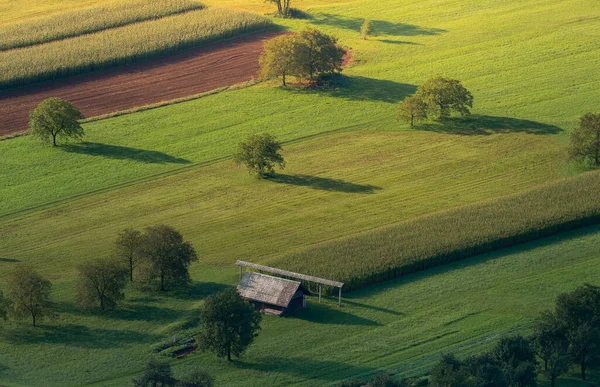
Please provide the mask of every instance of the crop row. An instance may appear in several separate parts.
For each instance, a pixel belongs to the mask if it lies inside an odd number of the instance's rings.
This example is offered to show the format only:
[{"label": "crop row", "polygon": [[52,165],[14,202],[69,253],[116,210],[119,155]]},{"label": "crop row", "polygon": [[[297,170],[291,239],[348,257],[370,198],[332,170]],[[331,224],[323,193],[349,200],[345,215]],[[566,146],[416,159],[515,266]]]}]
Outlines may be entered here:
[{"label": "crop row", "polygon": [[596,196],[600,189],[600,173],[588,173],[580,176],[544,185],[524,193],[436,213],[357,235],[329,242],[281,257],[269,262],[273,266],[289,270],[332,279],[344,282],[346,290],[416,272],[491,251],[548,236],[564,231],[600,222],[600,203]]},{"label": "crop row", "polygon": [[30,20],[24,22],[6,25],[0,28],[0,51],[34,45],[100,31],[130,24],[159,18],[184,12],[204,8],[203,4],[190,0],[133,0],[120,4],[108,5],[59,14],[40,19]]},{"label": "crop row", "polygon": [[151,21],[142,22],[45,44],[0,52],[0,88],[24,85],[30,83],[92,71],[112,66],[132,63],[142,59],[166,55],[209,42],[245,33],[271,28],[275,25],[268,19],[259,15],[219,8],[208,8],[202,10],[192,11]]}]

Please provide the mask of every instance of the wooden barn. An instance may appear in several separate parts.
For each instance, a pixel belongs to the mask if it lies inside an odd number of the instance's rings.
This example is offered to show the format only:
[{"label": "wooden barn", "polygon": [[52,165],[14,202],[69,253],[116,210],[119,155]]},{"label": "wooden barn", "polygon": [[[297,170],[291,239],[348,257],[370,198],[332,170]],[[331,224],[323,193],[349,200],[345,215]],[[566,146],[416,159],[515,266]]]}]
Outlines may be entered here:
[{"label": "wooden barn", "polygon": [[281,316],[286,313],[293,312],[306,306],[306,296],[311,294],[300,282],[249,271],[247,271],[243,276],[237,288],[240,295],[245,299],[255,304],[257,309],[266,314]]}]

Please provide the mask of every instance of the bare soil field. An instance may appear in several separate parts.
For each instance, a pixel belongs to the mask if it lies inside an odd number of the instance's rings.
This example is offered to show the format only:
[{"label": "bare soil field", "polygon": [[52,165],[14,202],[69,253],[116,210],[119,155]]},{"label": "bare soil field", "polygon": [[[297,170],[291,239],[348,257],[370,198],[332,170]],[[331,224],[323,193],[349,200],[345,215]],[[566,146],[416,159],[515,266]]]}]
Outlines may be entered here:
[{"label": "bare soil field", "polygon": [[191,95],[250,80],[256,77],[259,69],[258,58],[263,49],[263,41],[281,33],[271,31],[251,35],[190,50],[164,58],[116,68],[4,91],[0,91],[0,114],[3,118],[0,122],[0,136],[25,131],[27,127],[29,113],[41,101],[50,97],[59,97],[70,101],[81,110],[85,118]]}]

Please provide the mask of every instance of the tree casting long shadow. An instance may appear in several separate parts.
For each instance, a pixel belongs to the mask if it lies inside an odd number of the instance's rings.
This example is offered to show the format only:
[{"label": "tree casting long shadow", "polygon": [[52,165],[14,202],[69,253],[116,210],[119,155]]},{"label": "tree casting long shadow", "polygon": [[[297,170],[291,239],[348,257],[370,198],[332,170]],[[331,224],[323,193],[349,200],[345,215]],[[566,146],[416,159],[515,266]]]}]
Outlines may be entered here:
[{"label": "tree casting long shadow", "polygon": [[[375,34],[383,34],[393,36],[425,36],[438,35],[448,31],[440,28],[427,28],[405,23],[395,23],[383,20],[371,20]],[[364,22],[365,18],[358,18],[350,17],[327,13],[318,14],[311,20],[311,24],[318,26],[323,25],[338,27],[360,32],[361,27]]]},{"label": "tree casting long shadow", "polygon": [[443,133],[466,135],[488,135],[502,133],[511,133],[522,132],[532,134],[558,134],[563,130],[556,126],[523,119],[482,115],[471,115],[464,117],[453,117],[434,122],[425,122],[415,126],[416,129]]},{"label": "tree casting long shadow", "polygon": [[312,93],[356,101],[378,101],[392,103],[397,103],[416,92],[417,86],[409,84],[405,84],[388,80],[383,80],[358,76],[348,76],[342,74],[324,77],[327,86],[320,87],[318,90],[306,89],[291,89],[296,92],[303,93]]},{"label": "tree casting long shadow", "polygon": [[313,176],[305,175],[274,174],[273,176],[269,177],[269,180],[276,183],[300,186],[302,186],[325,191],[351,193],[371,194],[378,190],[381,190],[382,188],[370,185],[363,185],[344,181],[344,180]]},{"label": "tree casting long shadow", "polygon": [[114,145],[105,144],[93,142],[84,142],[76,144],[69,144],[60,146],[65,152],[83,154],[93,156],[100,156],[112,159],[125,160],[131,160],[144,163],[165,164],[169,163],[180,164],[189,164],[190,161],[182,158],[178,158],[159,151],[146,150]]}]

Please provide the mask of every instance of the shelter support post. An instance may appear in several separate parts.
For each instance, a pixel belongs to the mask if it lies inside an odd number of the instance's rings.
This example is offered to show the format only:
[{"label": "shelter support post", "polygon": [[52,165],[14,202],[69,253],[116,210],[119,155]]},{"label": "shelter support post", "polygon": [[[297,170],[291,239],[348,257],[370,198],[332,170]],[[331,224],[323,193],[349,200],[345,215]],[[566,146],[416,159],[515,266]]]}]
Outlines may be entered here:
[{"label": "shelter support post", "polygon": [[341,307],[342,305],[342,287],[340,287],[339,290],[338,303],[338,307]]},{"label": "shelter support post", "polygon": [[241,266],[239,267],[240,281],[242,280],[243,272],[243,267]]},{"label": "shelter support post", "polygon": [[321,303],[322,290],[322,286],[320,283],[319,285],[319,303]]}]

